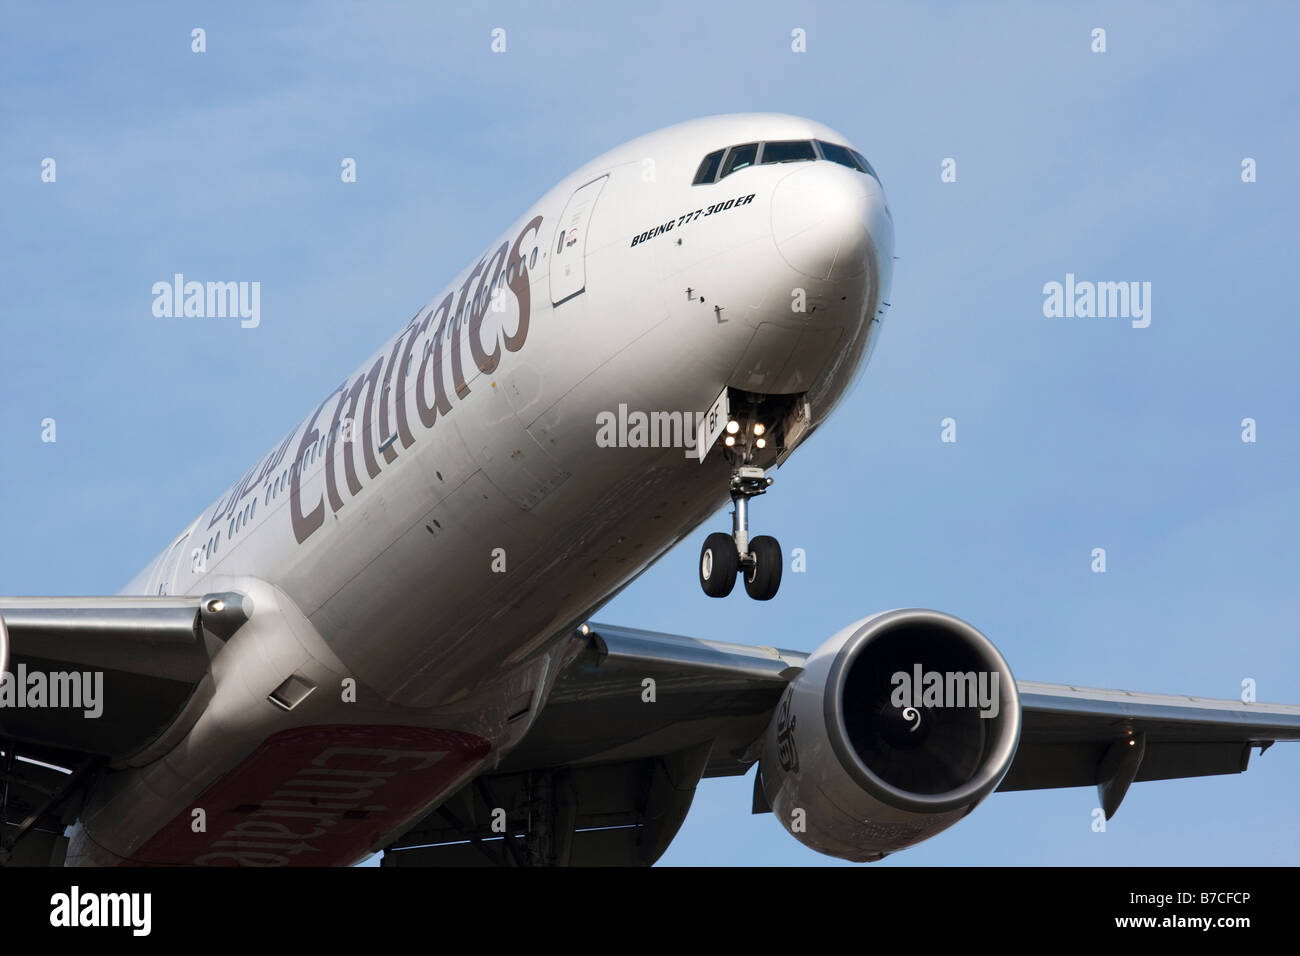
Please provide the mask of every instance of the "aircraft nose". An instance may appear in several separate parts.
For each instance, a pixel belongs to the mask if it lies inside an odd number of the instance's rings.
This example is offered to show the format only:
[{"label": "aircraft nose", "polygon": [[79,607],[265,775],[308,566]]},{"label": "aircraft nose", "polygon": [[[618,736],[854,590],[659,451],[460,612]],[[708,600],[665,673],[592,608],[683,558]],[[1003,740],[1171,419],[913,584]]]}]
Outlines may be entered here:
[{"label": "aircraft nose", "polygon": [[780,253],[789,265],[805,275],[824,280],[846,279],[860,276],[871,264],[872,252],[884,254],[885,232],[890,234],[888,244],[892,246],[892,225],[887,221],[883,192],[875,179],[857,171],[828,163],[816,163],[794,171],[780,181],[774,189],[771,208],[773,237]]}]

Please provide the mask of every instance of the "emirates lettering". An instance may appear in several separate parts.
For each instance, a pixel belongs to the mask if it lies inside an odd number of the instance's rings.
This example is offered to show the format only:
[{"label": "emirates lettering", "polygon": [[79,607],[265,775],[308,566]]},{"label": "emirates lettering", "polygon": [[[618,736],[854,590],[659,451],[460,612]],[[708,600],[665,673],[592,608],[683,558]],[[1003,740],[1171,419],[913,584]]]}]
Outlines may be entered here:
[{"label": "emirates lettering", "polygon": [[[465,373],[462,337],[468,339],[469,360],[485,375],[495,371],[508,354],[520,351],[528,335],[530,316],[530,282],[523,248],[530,248],[543,220],[539,214],[526,224],[512,245],[506,242],[482,257],[463,284],[414,316],[384,354],[354,379],[341,383],[321,402],[303,426],[294,464],[290,469],[290,515],[296,540],[301,544],[324,524],[327,510],[337,512],[347,504],[343,492],[354,498],[372,480],[418,439],[415,421],[426,431],[455,410],[454,400],[462,400],[471,392]],[[504,295],[508,289],[516,301],[518,317],[514,331],[500,328],[489,343],[483,342],[483,322],[494,296]],[[308,450],[327,436],[324,451],[325,490],[313,501],[303,502],[303,466]],[[231,496],[231,510],[246,489],[256,485],[254,468]],[[340,441],[342,421],[358,422],[352,442]],[[413,401],[415,417],[407,406],[408,374],[417,374]],[[277,466],[289,444],[287,440],[260,471],[265,472]],[[364,474],[359,474],[354,446],[359,443]]]}]

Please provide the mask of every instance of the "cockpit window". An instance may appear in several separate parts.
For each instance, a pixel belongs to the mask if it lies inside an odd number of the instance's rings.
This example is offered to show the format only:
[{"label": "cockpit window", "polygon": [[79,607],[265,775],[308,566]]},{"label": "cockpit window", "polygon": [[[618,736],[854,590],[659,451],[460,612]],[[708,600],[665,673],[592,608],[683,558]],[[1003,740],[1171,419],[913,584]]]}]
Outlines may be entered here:
[{"label": "cockpit window", "polygon": [[857,161],[864,172],[871,176],[879,182],[879,178],[874,170],[862,154],[855,150],[849,150]]},{"label": "cockpit window", "polygon": [[757,142],[733,147],[729,151],[719,179],[723,178],[741,169],[754,165],[757,157],[758,147]]},{"label": "cockpit window", "polygon": [[720,149],[706,156],[701,163],[692,184],[713,183],[726,149]]},{"label": "cockpit window", "polygon": [[820,141],[817,142],[825,159],[856,170],[863,171],[853,158],[852,151],[845,147]]},{"label": "cockpit window", "polygon": [[857,151],[845,146],[821,141],[798,140],[743,144],[717,150],[704,157],[697,170],[692,185],[711,184],[737,171],[756,164],[766,165],[818,160],[824,159],[871,176],[879,182],[879,177],[865,158]]},{"label": "cockpit window", "polygon": [[763,143],[761,165],[772,164],[815,160],[817,157],[811,141],[779,141]]},{"label": "cockpit window", "polygon": [[879,182],[879,178],[872,167],[860,153],[844,146],[816,140],[816,145],[825,159],[836,163],[865,173],[873,177]]}]

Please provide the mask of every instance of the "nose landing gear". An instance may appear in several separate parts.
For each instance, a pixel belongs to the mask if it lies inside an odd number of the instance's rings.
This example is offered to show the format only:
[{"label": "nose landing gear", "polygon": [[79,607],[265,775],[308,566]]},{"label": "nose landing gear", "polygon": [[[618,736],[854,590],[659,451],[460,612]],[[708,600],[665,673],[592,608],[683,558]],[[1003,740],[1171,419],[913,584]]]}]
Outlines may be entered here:
[{"label": "nose landing gear", "polygon": [[731,593],[740,567],[737,548],[732,537],[724,533],[716,532],[707,536],[701,550],[700,565],[700,584],[706,595],[716,598],[725,597]]},{"label": "nose landing gear", "polygon": [[705,539],[700,558],[700,582],[705,594],[711,597],[724,597],[731,593],[738,573],[743,576],[746,593],[755,600],[771,600],[778,591],[782,574],[782,551],[775,537],[760,535],[750,539],[748,525],[748,502],[750,498],[764,494],[773,481],[761,467],[741,465],[733,468],[730,484],[730,492],[733,504],[733,530],[731,536],[720,532],[711,534]]},{"label": "nose landing gear", "polygon": [[718,598],[730,595],[738,575],[743,579],[746,592],[753,600],[768,601],[776,595],[782,579],[783,552],[777,540],[767,535],[749,536],[748,511],[749,500],[765,493],[774,481],[768,475],[808,433],[812,421],[806,395],[768,395],[727,388],[707,414],[709,428],[701,435],[699,456],[702,462],[712,442],[722,439],[720,451],[730,466],[729,494],[733,504],[733,525],[731,535],[719,532],[708,535],[701,550],[699,568],[700,585],[707,596]]}]

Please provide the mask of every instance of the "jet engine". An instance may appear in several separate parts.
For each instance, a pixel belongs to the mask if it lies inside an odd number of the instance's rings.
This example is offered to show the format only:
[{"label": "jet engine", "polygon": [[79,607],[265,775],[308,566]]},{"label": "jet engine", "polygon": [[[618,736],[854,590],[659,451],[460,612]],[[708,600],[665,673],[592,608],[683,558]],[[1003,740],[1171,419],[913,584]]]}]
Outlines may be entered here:
[{"label": "jet engine", "polygon": [[819,852],[858,862],[871,861],[925,840],[955,823],[992,792],[1011,765],[1020,738],[1021,714],[1017,687],[1008,665],[992,643],[974,627],[954,617],[931,610],[903,609],[880,613],[849,625],[818,648],[783,694],[765,736],[759,767],[760,783],[770,808],[795,839]]}]

